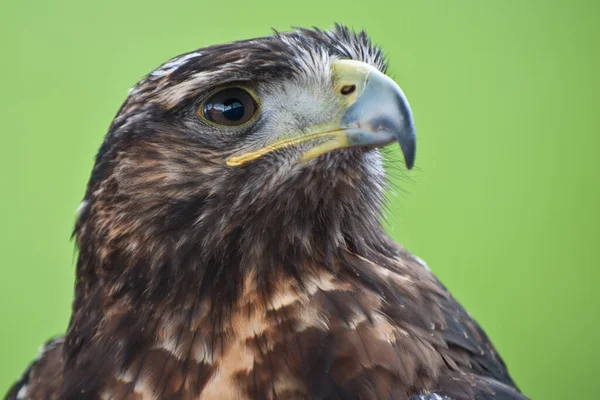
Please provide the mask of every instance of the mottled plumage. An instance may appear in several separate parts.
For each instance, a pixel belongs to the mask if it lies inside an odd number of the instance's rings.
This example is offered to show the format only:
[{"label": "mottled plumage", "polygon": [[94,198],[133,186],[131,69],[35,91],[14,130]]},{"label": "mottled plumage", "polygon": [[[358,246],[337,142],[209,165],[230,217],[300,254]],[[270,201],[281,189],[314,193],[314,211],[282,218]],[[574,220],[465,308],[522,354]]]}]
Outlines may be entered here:
[{"label": "mottled plumage", "polygon": [[[355,34],[340,25],[330,31],[303,30],[210,47],[178,57],[162,65],[135,86],[113,122],[99,153],[77,221],[75,234],[79,251],[72,318],[66,336],[52,341],[8,394],[7,399],[378,399],[416,400],[523,399],[487,336],[422,263],[386,236],[380,224],[385,179],[380,150],[370,147],[341,148],[300,163],[297,159],[315,144],[304,142],[278,149],[235,168],[225,163],[230,157],[262,148],[290,132],[306,132],[338,115],[344,104],[331,89],[336,84],[331,62],[341,59],[357,60],[385,72],[384,54],[362,33]],[[247,125],[232,127],[208,123],[197,116],[203,100],[218,88],[239,84],[252,90],[260,102],[259,115]]]}]

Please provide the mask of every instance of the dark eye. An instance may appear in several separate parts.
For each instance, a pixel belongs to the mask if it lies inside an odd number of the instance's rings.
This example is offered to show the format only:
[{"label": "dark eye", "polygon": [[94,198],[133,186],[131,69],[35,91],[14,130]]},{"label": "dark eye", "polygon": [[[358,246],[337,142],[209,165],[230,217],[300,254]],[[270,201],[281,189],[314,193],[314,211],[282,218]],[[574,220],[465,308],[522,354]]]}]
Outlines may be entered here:
[{"label": "dark eye", "polygon": [[255,100],[246,90],[239,88],[228,88],[218,92],[204,102],[200,109],[205,119],[220,125],[233,126],[242,125],[251,119],[256,112],[257,108]]}]

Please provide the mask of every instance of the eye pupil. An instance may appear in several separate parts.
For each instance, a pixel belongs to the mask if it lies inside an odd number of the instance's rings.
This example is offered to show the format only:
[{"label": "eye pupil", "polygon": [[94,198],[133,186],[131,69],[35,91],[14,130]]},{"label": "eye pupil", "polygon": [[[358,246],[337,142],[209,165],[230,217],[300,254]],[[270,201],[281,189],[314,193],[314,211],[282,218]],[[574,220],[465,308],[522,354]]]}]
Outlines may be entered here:
[{"label": "eye pupil", "polygon": [[226,88],[212,95],[211,97],[204,101],[202,106],[198,110],[198,115],[204,119],[219,125],[232,126],[237,126],[242,125],[249,121],[255,114],[258,107],[253,97],[247,90],[237,87]]},{"label": "eye pupil", "polygon": [[244,115],[244,107],[242,103],[237,99],[228,99],[222,103],[224,104],[223,112],[223,116],[229,120],[234,121],[239,121]]}]

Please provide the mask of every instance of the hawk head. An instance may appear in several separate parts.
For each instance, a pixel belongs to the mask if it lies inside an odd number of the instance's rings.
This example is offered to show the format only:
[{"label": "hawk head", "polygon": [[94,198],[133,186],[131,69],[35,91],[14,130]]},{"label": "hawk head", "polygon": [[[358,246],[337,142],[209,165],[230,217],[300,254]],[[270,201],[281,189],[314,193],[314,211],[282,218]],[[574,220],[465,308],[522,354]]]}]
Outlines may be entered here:
[{"label": "hawk head", "polygon": [[358,253],[387,246],[379,222],[384,176],[380,147],[398,141],[409,169],[415,158],[415,133],[410,108],[400,88],[385,74],[386,64],[381,50],[374,46],[364,32],[354,33],[340,25],[330,31],[305,30],[208,47],[173,58],[153,71],[135,86],[113,122],[99,152],[75,231],[80,251],[78,290],[84,292],[100,286],[105,296],[131,296],[143,304],[177,298],[189,284],[195,292],[225,300],[234,298],[244,275],[252,273],[267,289],[277,275],[299,276],[310,263],[334,268],[336,252],[346,248]]},{"label": "hawk head", "polygon": [[330,31],[303,30],[206,48],[176,57],[146,76],[132,91],[117,115],[98,154],[76,227],[79,254],[73,312],[67,335],[25,375],[25,392],[60,399],[101,398],[371,398],[426,399],[520,398],[502,362],[483,332],[421,263],[384,234],[379,220],[385,182],[380,147],[398,142],[408,168],[414,164],[415,134],[410,108],[401,90],[385,73],[384,57],[363,32],[356,34],[339,25]]}]

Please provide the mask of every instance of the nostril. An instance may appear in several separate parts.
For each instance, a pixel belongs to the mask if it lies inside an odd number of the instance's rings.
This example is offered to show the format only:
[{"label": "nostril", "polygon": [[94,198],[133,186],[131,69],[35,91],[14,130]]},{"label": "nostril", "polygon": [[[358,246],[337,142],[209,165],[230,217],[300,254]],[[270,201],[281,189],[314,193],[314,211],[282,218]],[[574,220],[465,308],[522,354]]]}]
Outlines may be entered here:
[{"label": "nostril", "polygon": [[344,85],[341,89],[341,91],[340,91],[342,95],[348,95],[352,93],[356,90],[356,85],[352,84],[353,85]]}]

